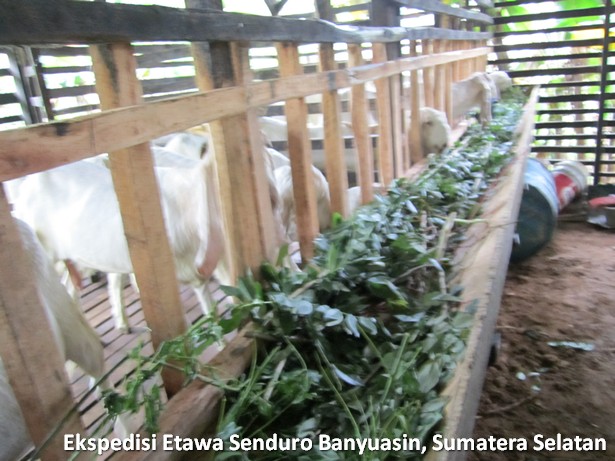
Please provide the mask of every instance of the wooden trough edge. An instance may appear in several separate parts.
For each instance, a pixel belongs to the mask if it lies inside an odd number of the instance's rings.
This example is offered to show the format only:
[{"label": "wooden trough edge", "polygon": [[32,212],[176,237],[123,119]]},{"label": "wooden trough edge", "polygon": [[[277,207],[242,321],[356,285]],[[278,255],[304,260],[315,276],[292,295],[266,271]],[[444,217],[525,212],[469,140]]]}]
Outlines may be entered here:
[{"label": "wooden trough edge", "polygon": [[[194,381],[174,396],[167,404],[159,420],[160,431],[156,434],[158,439],[162,439],[162,434],[170,434],[184,438],[202,437],[204,432],[216,422],[218,405],[223,395],[223,390],[213,385],[208,385],[201,381]],[[228,345],[207,364],[213,369],[219,370],[218,378],[226,381],[240,376],[248,366],[255,352],[256,343],[254,339],[249,337],[249,332],[253,331],[249,323],[231,341]],[[155,451],[125,451],[119,452],[112,458],[117,461],[161,461],[180,460],[185,454],[181,451],[164,451],[160,447]],[[149,437],[147,433],[142,433],[141,437]]]},{"label": "wooden trough edge", "polygon": [[[514,231],[519,211],[523,189],[525,165],[531,149],[538,91],[536,86],[524,108],[524,113],[516,132],[518,137],[513,150],[515,158],[505,169],[484,206],[483,215],[489,222],[473,224],[468,230],[468,240],[472,245],[455,266],[460,267],[459,284],[464,287],[464,304],[477,303],[473,326],[468,340],[464,357],[458,365],[453,378],[442,393],[449,401],[445,409],[444,424],[441,434],[446,439],[472,437],[476,417],[489,357],[511,251]],[[430,451],[426,457],[426,461],[465,461],[466,451]]]}]

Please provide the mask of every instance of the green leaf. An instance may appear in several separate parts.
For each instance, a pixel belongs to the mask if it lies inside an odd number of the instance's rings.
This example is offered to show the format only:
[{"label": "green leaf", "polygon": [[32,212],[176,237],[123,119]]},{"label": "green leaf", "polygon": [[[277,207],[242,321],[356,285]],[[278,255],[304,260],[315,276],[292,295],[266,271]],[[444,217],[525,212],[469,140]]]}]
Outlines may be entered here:
[{"label": "green leaf", "polygon": [[419,388],[422,393],[426,393],[433,389],[438,383],[440,379],[442,372],[442,367],[440,362],[436,360],[432,360],[434,361],[429,361],[422,365],[417,372],[417,380],[419,384]]}]

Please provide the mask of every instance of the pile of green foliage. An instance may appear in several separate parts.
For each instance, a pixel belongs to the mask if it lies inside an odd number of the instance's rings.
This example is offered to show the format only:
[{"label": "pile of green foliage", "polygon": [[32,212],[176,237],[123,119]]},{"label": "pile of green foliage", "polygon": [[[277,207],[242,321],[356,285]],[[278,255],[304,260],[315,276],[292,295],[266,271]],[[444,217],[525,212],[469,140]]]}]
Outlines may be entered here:
[{"label": "pile of green foliage", "polygon": [[[234,287],[222,288],[239,302],[220,320],[204,319],[183,336],[164,344],[154,357],[145,357],[136,349],[131,357],[141,361],[126,395],[108,394],[107,402],[112,414],[146,405],[149,431],[156,431],[156,417],[161,407],[157,396],[142,392],[141,384],[169,362],[183,369],[189,379],[206,379],[196,357],[223,334],[250,320],[260,346],[248,371],[237,380],[223,384],[225,392],[216,436],[228,441],[232,434],[245,438],[294,438],[315,437],[322,432],[337,437],[392,439],[405,436],[427,440],[440,422],[446,401],[439,394],[463,354],[472,319],[472,302],[460,306],[461,287],[450,286],[454,270],[451,262],[468,226],[480,215],[480,198],[508,161],[514,129],[523,110],[518,97],[496,107],[491,127],[472,126],[462,147],[429,159],[428,169],[415,181],[395,180],[386,196],[378,196],[372,204],[360,208],[349,220],[336,219],[332,230],[317,238],[315,256],[300,273],[267,263],[262,266],[261,278],[245,277]],[[228,451],[217,453],[216,459],[419,459],[422,454],[411,451],[367,452],[360,456],[353,452],[334,451],[320,452],[316,444],[311,451],[242,453]]]}]

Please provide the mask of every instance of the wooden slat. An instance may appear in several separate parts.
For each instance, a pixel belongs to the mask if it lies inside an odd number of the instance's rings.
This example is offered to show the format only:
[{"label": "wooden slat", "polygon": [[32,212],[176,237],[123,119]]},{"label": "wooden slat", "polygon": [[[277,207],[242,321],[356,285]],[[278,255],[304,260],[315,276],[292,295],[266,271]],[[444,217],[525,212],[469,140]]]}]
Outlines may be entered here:
[{"label": "wooden slat", "polygon": [[[519,70],[510,71],[509,74],[510,78],[535,76],[566,75],[593,74],[598,74],[601,70],[601,66],[576,66],[574,67],[548,68],[544,68],[539,71],[537,69]],[[615,70],[615,66],[607,66],[609,71]]]},{"label": "wooden slat", "polygon": [[[394,177],[392,134],[391,105],[390,85],[387,78],[381,78],[375,81],[377,93],[378,121],[378,175],[379,181],[384,187],[388,187]],[[387,62],[386,48],[381,44],[372,44],[373,60],[376,63]]]},{"label": "wooden slat", "polygon": [[[537,153],[541,153],[545,152],[550,153],[595,153],[597,149],[596,145],[584,145],[578,144],[573,146],[538,146],[536,145],[532,146],[532,151]],[[615,147],[602,147],[602,152],[609,154],[615,154]],[[595,134],[593,137],[596,138]]]},{"label": "wooden slat", "polygon": [[338,89],[428,66],[437,65],[459,59],[469,59],[488,54],[491,48],[483,47],[471,51],[439,53],[435,55],[401,59],[395,62],[365,65],[358,68],[338,70],[333,73],[304,75],[263,82],[258,82],[239,87],[218,89],[209,92],[170,98],[155,102],[80,117],[72,120],[38,125],[23,129],[9,130],[0,133],[0,143],[4,148],[0,153],[0,181],[11,179],[57,166],[101,153],[125,148],[169,133],[186,129],[198,124],[245,112],[249,108],[256,108],[293,97],[304,96],[325,91],[332,88]]},{"label": "wooden slat", "polygon": [[17,97],[14,93],[4,93],[0,94],[0,105],[16,103],[19,103],[19,99]]},{"label": "wooden slat", "polygon": [[[410,104],[411,120],[409,130],[409,137],[408,142],[410,154],[411,166],[421,161],[425,154],[422,150],[421,139],[421,120],[420,116],[421,100],[421,93],[419,83],[418,71],[412,71],[410,74],[411,85],[410,100]],[[416,55],[416,43],[411,41],[410,48],[410,52],[412,56]]]},{"label": "wooden slat", "polygon": [[[194,77],[188,76],[186,77],[175,77],[156,79],[148,79],[142,81],[143,92],[146,94],[159,93],[163,93],[175,91],[183,91],[195,89]],[[49,96],[50,98],[73,97],[87,94],[91,94],[95,92],[95,85],[82,85],[80,86],[48,89]]]},{"label": "wooden slat", "polygon": [[544,20],[548,20],[568,18],[574,18],[603,15],[605,11],[603,7],[598,7],[594,8],[589,8],[569,10],[563,10],[530,14],[501,17],[494,17],[494,24],[504,24],[524,22],[530,22]]},{"label": "wooden slat", "polygon": [[365,27],[346,30],[325,21],[315,20],[301,20],[201,10],[187,10],[158,6],[147,6],[63,0],[29,0],[25,2],[15,2],[11,0],[0,0],[0,44],[12,44],[99,43],[118,41],[229,41],[237,40],[254,41],[287,41],[328,43],[397,42],[403,39],[437,38],[460,39],[488,39],[491,33],[450,31],[427,28],[416,30],[399,27],[389,28],[373,28]]},{"label": "wooden slat", "polygon": [[[33,274],[32,258],[27,254],[12,216],[3,189],[0,187],[0,351],[6,375],[21,409],[26,425],[35,444],[39,446],[53,430],[62,417],[72,408],[73,402],[64,368],[64,360],[54,340],[49,322],[37,294]],[[64,434],[86,434],[76,413],[69,417],[49,443],[42,456],[42,460],[66,460],[66,455],[63,444]]]},{"label": "wooden slat", "polygon": [[392,118],[392,134],[394,158],[394,174],[396,178],[401,176],[407,169],[409,164],[409,160],[405,146],[403,120],[404,113],[402,105],[402,84],[401,75],[390,77],[391,110]]},{"label": "wooden slat", "polygon": [[[365,92],[365,86],[361,84],[353,86],[351,90],[352,100],[351,114],[357,155],[356,166],[357,164],[358,183],[361,188],[361,204],[369,203],[373,198],[374,166],[374,157],[372,141],[368,134],[369,132],[369,122],[368,116],[369,110]],[[349,59],[349,66],[352,68],[364,65],[361,50],[361,45],[348,45]]]},{"label": "wooden slat", "polygon": [[[445,104],[446,97],[445,92],[441,90],[444,88],[445,78],[445,65],[436,65],[434,69],[434,85],[435,91],[434,104],[434,108],[441,111],[445,111],[446,102]],[[435,41],[434,44],[434,53],[439,54],[445,52],[445,43],[441,41]]]},{"label": "wooden slat", "polygon": [[[331,211],[340,213],[343,217],[348,215],[347,193],[348,185],[347,166],[345,163],[344,148],[342,137],[341,114],[341,107],[337,89],[323,92],[322,101],[323,108],[325,168],[330,191],[331,205]],[[320,44],[320,57],[321,69],[326,72],[335,70],[336,66],[332,44]]]},{"label": "wooden slat", "polygon": [[598,24],[592,24],[584,25],[578,24],[578,25],[566,27],[559,27],[549,28],[548,30],[542,29],[537,30],[533,29],[513,31],[509,30],[503,31],[494,31],[494,37],[513,36],[519,36],[535,34],[551,33],[566,32],[574,32],[586,30],[591,30],[602,27]]},{"label": "wooden slat", "polygon": [[[303,97],[286,100],[285,111],[288,127],[288,143],[292,172],[294,199],[295,203],[297,232],[303,261],[309,261],[313,255],[313,241],[319,230],[317,215],[315,191],[312,172],[311,149],[307,128],[307,109]],[[297,45],[292,43],[285,42],[277,45],[281,77],[286,77],[302,74]]]},{"label": "wooden slat", "polygon": [[[425,103],[426,107],[434,107],[435,102],[435,87],[434,83],[435,73],[435,67],[427,67],[423,69],[423,83]],[[430,40],[423,40],[422,43],[422,54],[426,56],[432,55],[435,51],[434,50],[434,41]]]},{"label": "wooden slat", "polygon": [[[254,108],[243,113],[217,121],[211,125],[218,169],[221,199],[227,238],[225,239],[230,283],[239,275],[244,275],[247,268],[258,274],[260,266],[264,260],[274,258],[279,242],[274,223],[263,153],[264,147]],[[209,53],[205,44],[193,44],[193,52],[197,73],[197,82],[201,90],[232,85],[245,85],[251,81],[248,59],[248,49],[236,43],[231,47],[223,43],[211,44]]]},{"label": "wooden slat", "polygon": [[[567,61],[571,59],[571,53],[566,54],[543,56],[545,55],[533,56],[518,56],[513,58],[503,59],[497,59],[491,62],[497,65],[502,64],[534,62],[551,62],[560,60],[563,61]],[[599,58],[603,55],[599,52],[590,52],[586,53],[574,53],[574,59],[586,59]]]},{"label": "wooden slat", "polygon": [[[165,340],[173,338],[183,333],[187,326],[179,296],[173,257],[168,241],[160,203],[160,197],[154,170],[151,152],[148,144],[144,143],[127,149],[110,152],[109,156],[112,176],[117,195],[134,271],[141,290],[142,305],[152,337],[155,349]],[[130,44],[118,43],[109,45],[92,46],[91,52],[97,88],[103,110],[139,103],[141,99],[141,88],[136,76],[136,65]],[[182,374],[167,369],[163,374],[166,390],[172,394],[181,388]]]},{"label": "wooden slat", "polygon": [[586,39],[582,40],[551,41],[542,41],[538,42],[534,41],[525,43],[521,43],[513,45],[494,45],[494,52],[515,51],[530,49],[535,49],[539,50],[575,47],[588,47],[601,46],[603,42],[599,39]]}]

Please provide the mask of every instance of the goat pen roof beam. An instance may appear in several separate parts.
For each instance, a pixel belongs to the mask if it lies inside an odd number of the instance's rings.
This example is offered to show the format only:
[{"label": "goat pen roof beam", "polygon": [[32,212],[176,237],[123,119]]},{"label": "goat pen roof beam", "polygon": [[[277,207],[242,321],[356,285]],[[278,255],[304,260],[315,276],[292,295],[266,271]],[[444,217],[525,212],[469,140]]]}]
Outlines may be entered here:
[{"label": "goat pen roof beam", "polygon": [[307,42],[311,43],[342,42],[352,43],[375,42],[388,43],[402,40],[426,39],[477,40],[490,38],[492,33],[472,32],[426,28],[407,29],[402,27],[389,28],[341,26],[322,20],[300,20],[196,9],[180,9],[157,6],[146,6],[63,0],[29,0],[25,2],[15,2],[11,0],[0,0],[0,44],[12,44],[27,45],[61,43],[101,43],[119,41],[233,41],[237,40]]}]

